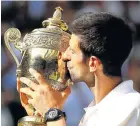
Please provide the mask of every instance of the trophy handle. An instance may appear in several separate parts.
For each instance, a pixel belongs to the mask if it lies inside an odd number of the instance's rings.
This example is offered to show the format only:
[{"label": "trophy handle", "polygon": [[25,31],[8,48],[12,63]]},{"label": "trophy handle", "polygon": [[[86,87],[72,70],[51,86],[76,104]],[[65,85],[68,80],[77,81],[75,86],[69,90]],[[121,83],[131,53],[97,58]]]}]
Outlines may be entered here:
[{"label": "trophy handle", "polygon": [[12,42],[14,42],[15,47],[21,51],[21,46],[19,42],[21,37],[21,35],[20,31],[16,28],[10,28],[5,32],[4,37],[5,43],[7,47],[14,59],[17,65],[18,68],[20,64],[18,60],[18,59],[14,53],[14,52],[11,47],[9,43]]}]

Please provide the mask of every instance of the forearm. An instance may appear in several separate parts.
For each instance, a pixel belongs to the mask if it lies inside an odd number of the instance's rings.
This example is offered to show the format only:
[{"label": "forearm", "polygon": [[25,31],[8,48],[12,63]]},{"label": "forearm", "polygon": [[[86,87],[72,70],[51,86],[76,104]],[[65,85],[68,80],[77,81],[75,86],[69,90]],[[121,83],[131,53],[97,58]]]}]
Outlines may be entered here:
[{"label": "forearm", "polygon": [[64,117],[56,121],[48,122],[47,121],[47,125],[45,126],[66,126],[66,121]]}]

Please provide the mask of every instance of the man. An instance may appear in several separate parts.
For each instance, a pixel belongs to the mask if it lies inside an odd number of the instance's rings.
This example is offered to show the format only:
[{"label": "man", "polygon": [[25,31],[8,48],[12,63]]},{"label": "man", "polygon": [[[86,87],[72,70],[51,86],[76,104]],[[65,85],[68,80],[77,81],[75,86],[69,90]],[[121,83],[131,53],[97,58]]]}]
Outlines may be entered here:
[{"label": "man", "polygon": [[[94,13],[90,12],[82,15],[72,22],[72,34],[69,46],[62,58],[67,64],[68,69],[70,73],[71,79],[74,83],[82,81],[86,82],[86,83],[93,93],[95,98],[91,104],[86,108],[86,112],[79,125],[82,126],[140,126],[140,94],[133,90],[133,82],[130,80],[122,82],[121,71],[121,67],[124,61],[127,57],[131,49],[132,45],[132,34],[131,30],[127,24],[121,19],[110,14],[106,13]],[[66,115],[62,114],[62,109],[66,100],[70,93],[70,88],[68,88],[62,92],[59,92],[54,89],[46,82],[41,75],[34,70],[30,68],[30,73],[34,76],[39,83],[39,86],[26,78],[20,78],[21,81],[29,86],[31,88],[24,88],[20,89],[20,92],[30,95],[33,99],[28,100],[28,103],[32,104],[37,111],[43,116],[45,115],[46,122],[47,126],[66,126],[65,116]],[[29,113],[30,110],[27,106],[29,105],[23,103],[25,99],[21,95],[21,101],[27,112]],[[55,117],[55,112],[59,112],[59,116]]]}]

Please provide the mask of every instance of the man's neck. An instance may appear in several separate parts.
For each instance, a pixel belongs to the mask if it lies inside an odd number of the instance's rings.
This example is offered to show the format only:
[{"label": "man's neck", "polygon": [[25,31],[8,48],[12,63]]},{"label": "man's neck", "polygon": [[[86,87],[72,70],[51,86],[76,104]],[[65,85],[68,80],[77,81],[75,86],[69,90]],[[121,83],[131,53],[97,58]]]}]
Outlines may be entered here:
[{"label": "man's neck", "polygon": [[133,86],[135,87],[133,87],[134,89],[135,90],[140,93],[140,83],[135,83],[135,81]]},{"label": "man's neck", "polygon": [[95,99],[95,103],[97,104],[108,94],[119,84],[120,84],[120,83],[122,79],[119,77],[111,77],[103,76],[101,77],[95,77],[95,86],[90,88],[94,95]]}]

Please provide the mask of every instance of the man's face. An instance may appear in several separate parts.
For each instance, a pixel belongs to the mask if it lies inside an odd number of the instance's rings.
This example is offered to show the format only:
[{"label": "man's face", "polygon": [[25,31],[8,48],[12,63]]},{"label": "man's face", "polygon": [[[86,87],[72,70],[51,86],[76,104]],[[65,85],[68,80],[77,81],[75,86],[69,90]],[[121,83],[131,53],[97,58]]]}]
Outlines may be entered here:
[{"label": "man's face", "polygon": [[78,37],[76,35],[72,34],[69,44],[69,46],[65,53],[63,57],[63,60],[67,62],[67,66],[70,73],[71,79],[73,82],[77,82],[84,81],[86,82],[86,79],[89,78],[89,77],[91,73],[90,74],[89,69],[88,58],[86,58],[80,48],[80,45]]}]

